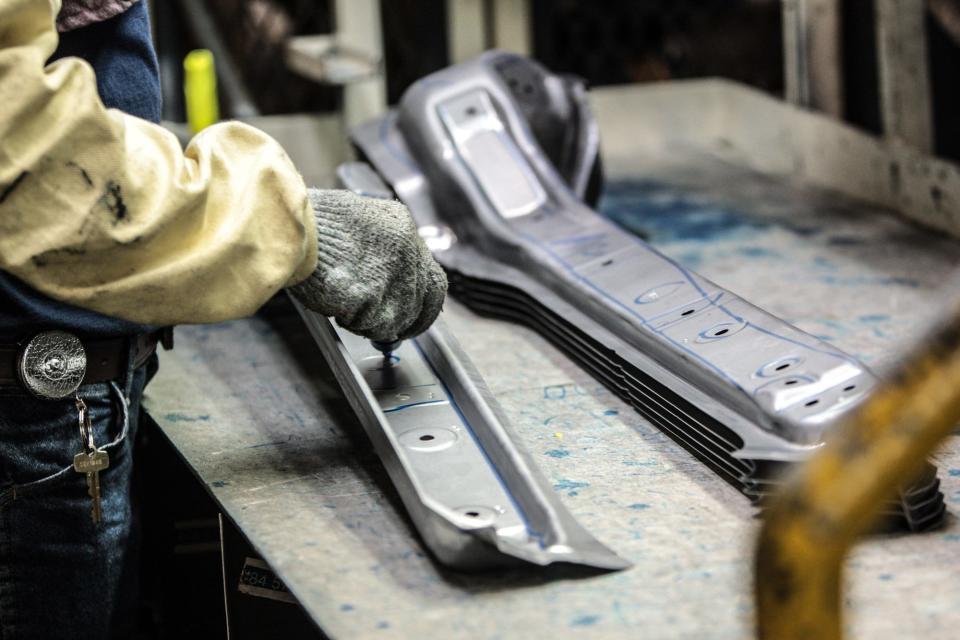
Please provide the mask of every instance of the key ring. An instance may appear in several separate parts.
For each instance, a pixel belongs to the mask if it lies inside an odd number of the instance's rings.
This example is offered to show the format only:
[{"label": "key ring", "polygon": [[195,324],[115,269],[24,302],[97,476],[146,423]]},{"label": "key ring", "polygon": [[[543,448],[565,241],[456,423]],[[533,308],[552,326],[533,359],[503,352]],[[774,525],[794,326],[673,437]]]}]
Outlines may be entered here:
[{"label": "key ring", "polygon": [[87,405],[79,396],[75,391],[75,401],[78,412],[78,423],[82,445],[87,452],[91,452],[96,449],[94,440],[92,430],[87,419]]}]

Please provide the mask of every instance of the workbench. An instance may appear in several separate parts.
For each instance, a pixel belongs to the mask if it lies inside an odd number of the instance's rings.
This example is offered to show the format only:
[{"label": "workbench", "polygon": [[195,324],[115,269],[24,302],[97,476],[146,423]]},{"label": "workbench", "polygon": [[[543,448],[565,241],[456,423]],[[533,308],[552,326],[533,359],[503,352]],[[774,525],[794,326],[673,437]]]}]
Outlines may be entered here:
[{"label": "workbench", "polygon": [[[161,354],[161,371],[147,389],[145,407],[165,435],[230,518],[324,632],[333,638],[562,638],[566,637],[747,638],[752,636],[752,552],[759,521],[747,499],[666,437],[532,331],[509,323],[481,318],[449,299],[442,314],[513,422],[514,428],[567,506],[586,528],[635,566],[617,573],[525,567],[477,575],[450,573],[430,558],[318,350],[292,308],[280,303],[271,313],[217,325],[178,327],[175,350]],[[854,355],[880,373],[919,337],[944,300],[947,274],[960,265],[960,243],[943,233],[931,233],[873,206],[784,177],[771,176],[685,144],[605,160],[610,179],[600,209],[673,258],[767,310]],[[944,529],[924,534],[874,535],[859,545],[848,563],[848,621],[855,638],[954,638],[960,625],[960,483],[960,441],[955,434],[936,457],[950,515]],[[613,109],[598,105],[602,137],[624,147],[623,137],[640,136],[633,122],[611,120]]]}]

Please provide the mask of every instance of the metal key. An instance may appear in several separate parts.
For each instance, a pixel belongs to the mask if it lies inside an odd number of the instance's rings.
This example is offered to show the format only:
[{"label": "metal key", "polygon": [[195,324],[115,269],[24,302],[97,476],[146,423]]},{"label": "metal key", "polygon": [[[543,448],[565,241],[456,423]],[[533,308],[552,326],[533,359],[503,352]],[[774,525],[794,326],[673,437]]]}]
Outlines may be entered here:
[{"label": "metal key", "polygon": [[85,402],[76,395],[76,403],[79,413],[78,420],[83,450],[74,456],[73,465],[75,471],[85,475],[88,488],[88,494],[92,500],[91,513],[91,519],[96,524],[100,523],[102,515],[99,473],[109,467],[109,456],[106,451],[97,448],[94,440],[92,427]]},{"label": "metal key", "polygon": [[75,455],[73,465],[76,472],[85,474],[88,488],[88,494],[92,499],[91,515],[92,521],[97,525],[101,519],[101,498],[99,473],[109,467],[109,455],[105,451],[98,449],[87,452],[81,452]]}]

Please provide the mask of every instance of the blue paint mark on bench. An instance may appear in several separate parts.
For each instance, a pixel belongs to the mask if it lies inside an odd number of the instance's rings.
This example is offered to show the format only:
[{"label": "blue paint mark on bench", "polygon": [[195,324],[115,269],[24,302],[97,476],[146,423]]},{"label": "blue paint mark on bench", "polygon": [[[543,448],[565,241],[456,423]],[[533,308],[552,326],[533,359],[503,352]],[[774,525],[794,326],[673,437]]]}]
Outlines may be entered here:
[{"label": "blue paint mark on bench", "polygon": [[195,422],[199,421],[204,422],[209,421],[210,417],[209,414],[197,415],[193,416],[180,413],[169,413],[164,415],[164,420],[170,422]]},{"label": "blue paint mark on bench", "polygon": [[600,617],[596,615],[582,615],[575,618],[571,621],[570,626],[592,626],[599,621]]}]

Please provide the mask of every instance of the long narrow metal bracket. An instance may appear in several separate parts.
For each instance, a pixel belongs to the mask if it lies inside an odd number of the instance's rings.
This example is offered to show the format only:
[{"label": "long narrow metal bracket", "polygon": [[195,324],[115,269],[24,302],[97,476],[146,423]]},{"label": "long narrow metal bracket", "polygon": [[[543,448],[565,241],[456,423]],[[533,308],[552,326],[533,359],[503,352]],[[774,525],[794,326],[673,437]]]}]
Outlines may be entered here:
[{"label": "long narrow metal bracket", "polygon": [[296,305],[366,431],[424,541],[441,563],[461,570],[477,570],[523,561],[539,565],[561,562],[612,570],[627,568],[631,565],[591,536],[560,503],[559,498],[518,443],[499,405],[441,320],[420,337],[403,342],[390,358],[386,358],[367,341],[337,327],[332,321]]},{"label": "long narrow metal bracket", "polygon": [[[753,499],[763,498],[779,480],[783,465],[807,459],[841,419],[862,403],[876,383],[875,376],[854,358],[771,315],[668,258],[584,205],[571,191],[539,147],[515,98],[517,88],[501,72],[504,57],[512,57],[510,68],[518,67],[517,56],[491,51],[471,61],[437,72],[411,86],[394,113],[353,130],[352,139],[364,157],[411,209],[423,235],[450,276],[451,290],[476,311],[524,323],[538,330],[690,452]],[[888,514],[914,531],[937,525],[945,511],[935,472],[931,467],[917,485],[903,489],[899,503],[889,505]]]}]

